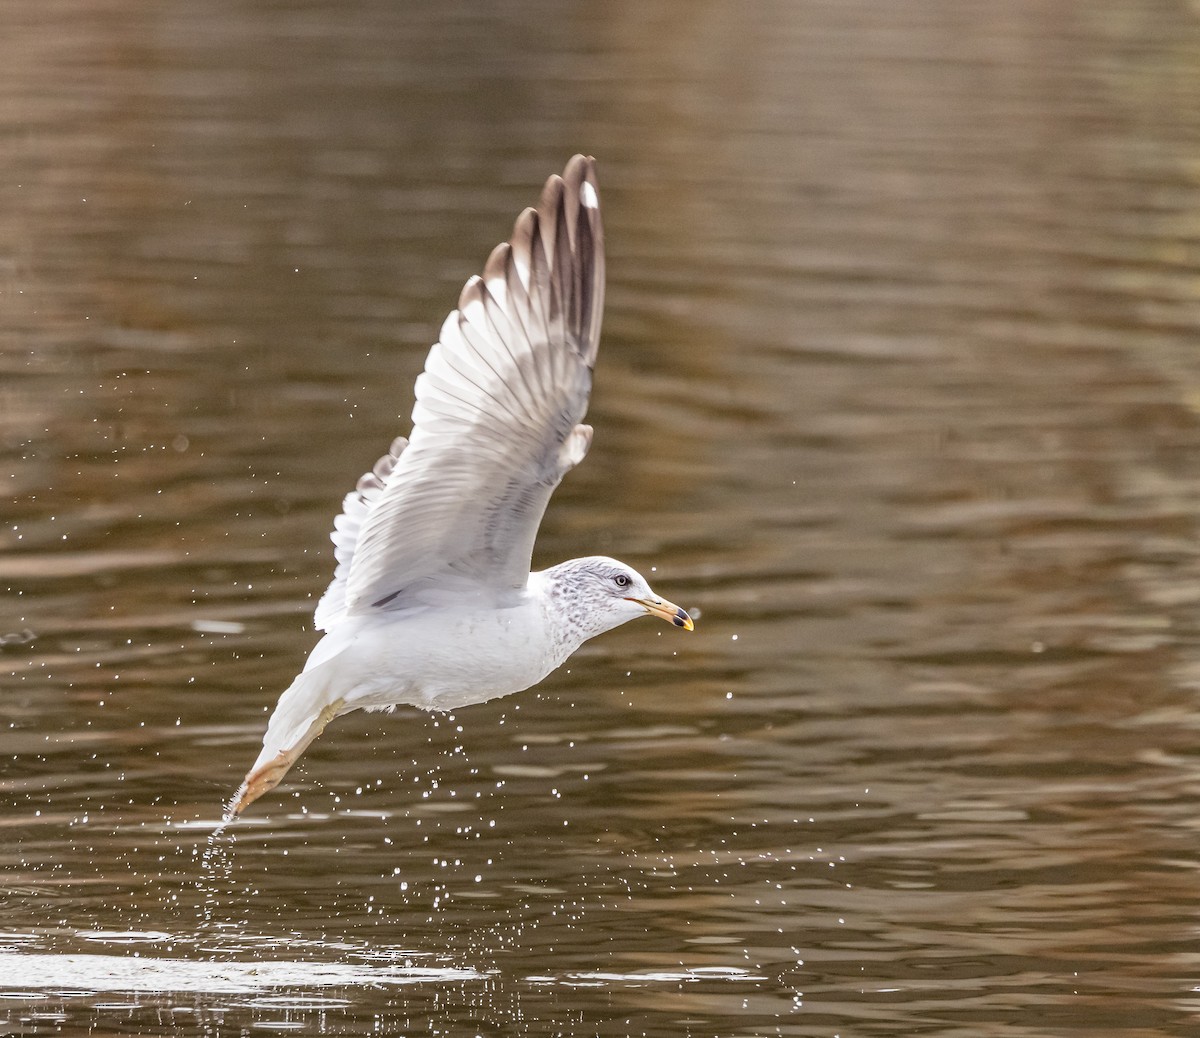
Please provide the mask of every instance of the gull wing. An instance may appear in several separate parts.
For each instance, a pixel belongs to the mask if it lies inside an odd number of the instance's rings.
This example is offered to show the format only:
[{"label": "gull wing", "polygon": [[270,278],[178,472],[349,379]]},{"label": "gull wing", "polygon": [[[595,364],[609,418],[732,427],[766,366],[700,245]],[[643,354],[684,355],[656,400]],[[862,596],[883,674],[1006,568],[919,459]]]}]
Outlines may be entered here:
[{"label": "gull wing", "polygon": [[416,383],[412,431],[406,443],[400,439],[346,499],[333,536],[338,566],[334,581],[316,610],[316,626],[326,628],[342,615],[401,608],[417,600],[428,601],[443,589],[456,594],[471,586],[502,597],[526,586],[535,536],[554,487],[587,453],[592,430],[581,422],[587,407],[600,330],[604,291],[604,246],[594,159],[575,155],[561,175],[548,179],[537,208],[526,209],[517,219],[510,241],[494,249],[482,274],[467,281],[455,310],[449,315]]}]

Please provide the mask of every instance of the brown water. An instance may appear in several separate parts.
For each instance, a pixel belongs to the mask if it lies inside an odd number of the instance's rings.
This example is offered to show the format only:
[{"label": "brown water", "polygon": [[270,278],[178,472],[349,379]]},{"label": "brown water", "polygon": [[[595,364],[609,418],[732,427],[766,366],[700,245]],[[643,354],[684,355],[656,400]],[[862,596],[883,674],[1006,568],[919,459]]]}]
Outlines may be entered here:
[{"label": "brown water", "polygon": [[[0,685],[0,1030],[6,1033],[888,1036],[1192,1035],[1200,1010],[1200,7],[1177,0],[619,3],[134,4],[126,0],[14,0],[0,35]],[[342,493],[407,422],[412,382],[448,306],[544,179],[577,149],[598,155],[609,239],[609,302],[593,407],[594,452],[556,495],[539,544],[541,563],[595,551],[623,556],[700,617],[694,636],[642,621],[595,641],[539,689],[439,719],[409,711],[340,720],[282,787],[211,845],[219,810],[254,756],[268,710],[312,646],[311,611],[332,570],[327,534]]]}]

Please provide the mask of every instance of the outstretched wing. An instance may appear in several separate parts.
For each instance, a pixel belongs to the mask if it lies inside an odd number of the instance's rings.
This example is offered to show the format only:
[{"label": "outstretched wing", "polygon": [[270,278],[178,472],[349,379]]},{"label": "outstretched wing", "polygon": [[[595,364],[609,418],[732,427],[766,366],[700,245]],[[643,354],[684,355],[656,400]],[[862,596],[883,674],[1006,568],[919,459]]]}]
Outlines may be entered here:
[{"label": "outstretched wing", "polygon": [[334,535],[339,570],[315,614],[318,627],[326,627],[342,614],[403,607],[416,595],[463,588],[465,581],[500,595],[526,585],[535,535],[554,487],[587,452],[592,429],[580,423],[586,412],[601,323],[604,289],[603,235],[593,158],[575,155],[561,175],[548,179],[537,209],[527,209],[517,218],[511,239],[493,250],[481,277],[470,278],[416,382],[413,427],[407,446],[398,442],[347,498]]}]

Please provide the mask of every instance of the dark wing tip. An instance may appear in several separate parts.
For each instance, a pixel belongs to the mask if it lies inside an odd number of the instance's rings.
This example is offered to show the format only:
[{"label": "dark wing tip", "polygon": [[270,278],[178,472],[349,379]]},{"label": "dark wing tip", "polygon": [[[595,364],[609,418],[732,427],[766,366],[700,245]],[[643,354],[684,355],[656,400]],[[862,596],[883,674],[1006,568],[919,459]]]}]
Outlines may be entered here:
[{"label": "dark wing tip", "polygon": [[[513,246],[508,242],[502,242],[494,248],[485,264],[482,276],[484,283],[490,286],[496,279],[504,279],[507,275],[509,259]],[[516,235],[516,227],[514,227],[514,238]]]},{"label": "dark wing tip", "polygon": [[479,275],[473,275],[464,285],[459,297],[457,308],[460,313],[467,311],[471,304],[482,302],[483,282]]},{"label": "dark wing tip", "polygon": [[[598,208],[598,184],[596,176],[596,162],[594,157],[577,154],[568,161],[562,176],[563,183],[578,197],[581,193],[586,196],[585,204]],[[585,183],[589,184],[592,189],[590,195],[582,188]]]},{"label": "dark wing tip", "polygon": [[541,234],[543,248],[550,265],[565,320],[565,329],[590,368],[594,365],[598,345],[603,309],[605,281],[604,237],[594,157],[577,154],[567,164],[562,174],[549,177],[543,189],[537,212],[537,228]]}]

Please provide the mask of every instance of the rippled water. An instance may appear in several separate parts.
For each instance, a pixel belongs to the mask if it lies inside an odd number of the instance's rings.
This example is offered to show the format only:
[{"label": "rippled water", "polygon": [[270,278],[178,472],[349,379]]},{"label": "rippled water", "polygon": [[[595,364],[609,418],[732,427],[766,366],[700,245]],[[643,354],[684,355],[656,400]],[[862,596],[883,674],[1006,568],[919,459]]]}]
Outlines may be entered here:
[{"label": "rippled water", "polygon": [[[25,1034],[278,1032],[581,1035],[1191,1035],[1200,1009],[1200,708],[1200,107],[1200,7],[1176,1],[621,4],[145,4],[16,0],[0,38],[0,686],[0,1031]],[[348,716],[329,729],[275,794],[214,840],[219,811],[255,754],[267,711],[312,646],[311,611],[332,570],[327,532],[343,492],[407,421],[412,383],[448,306],[543,180],[577,149],[598,155],[609,242],[609,303],[592,413],[596,446],[555,497],[539,546],[541,563],[595,551],[623,556],[700,618],[694,636],[643,621],[596,640],[537,690],[447,716]]]}]

